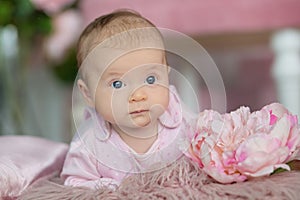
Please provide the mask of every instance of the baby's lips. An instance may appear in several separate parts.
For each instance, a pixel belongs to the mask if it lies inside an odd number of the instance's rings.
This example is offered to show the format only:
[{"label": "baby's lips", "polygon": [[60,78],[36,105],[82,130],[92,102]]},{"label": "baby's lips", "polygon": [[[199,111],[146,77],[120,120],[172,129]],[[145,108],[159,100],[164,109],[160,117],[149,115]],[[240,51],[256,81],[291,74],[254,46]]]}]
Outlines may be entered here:
[{"label": "baby's lips", "polygon": [[138,114],[150,111],[147,109],[138,109],[129,113],[130,114]]}]

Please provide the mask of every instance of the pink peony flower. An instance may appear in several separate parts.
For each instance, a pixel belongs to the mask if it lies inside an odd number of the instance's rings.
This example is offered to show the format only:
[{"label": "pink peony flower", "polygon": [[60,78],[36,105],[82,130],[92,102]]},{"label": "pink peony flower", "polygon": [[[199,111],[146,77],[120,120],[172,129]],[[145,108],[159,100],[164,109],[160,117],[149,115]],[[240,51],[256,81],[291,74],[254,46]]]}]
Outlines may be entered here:
[{"label": "pink peony flower", "polygon": [[32,4],[37,8],[43,10],[50,15],[54,14],[60,11],[66,6],[70,5],[76,1],[74,0],[31,0]]},{"label": "pink peony flower", "polygon": [[250,113],[250,109],[246,107],[242,107],[233,112],[222,115],[215,111],[207,110],[200,114],[198,119],[197,132],[191,142],[189,150],[185,154],[198,164],[206,173],[219,182],[224,183],[240,182],[252,177],[264,176],[269,175],[277,168],[283,168],[290,171],[289,167],[286,163],[294,159],[300,159],[296,156],[300,148],[300,131],[297,117],[293,115],[285,108],[281,104],[275,103],[264,107],[259,111]]},{"label": "pink peony flower", "polygon": [[55,16],[53,22],[53,26],[54,30],[52,34],[50,35],[45,44],[45,49],[48,57],[52,60],[58,62],[64,57],[67,50],[76,42],[79,37],[82,30],[82,21],[80,13],[78,11],[70,9]]}]

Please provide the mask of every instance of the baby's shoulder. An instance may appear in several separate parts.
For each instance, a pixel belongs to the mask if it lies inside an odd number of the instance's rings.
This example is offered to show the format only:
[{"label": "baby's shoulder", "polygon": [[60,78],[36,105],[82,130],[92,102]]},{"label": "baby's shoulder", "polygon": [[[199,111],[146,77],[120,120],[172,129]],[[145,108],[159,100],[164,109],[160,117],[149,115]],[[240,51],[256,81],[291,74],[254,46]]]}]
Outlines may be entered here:
[{"label": "baby's shoulder", "polygon": [[105,127],[103,127],[99,124],[95,122],[95,121],[91,119],[87,119],[77,127],[75,127],[76,129],[75,134],[73,138],[72,142],[79,142],[77,141],[84,142],[88,142],[92,143],[96,141],[98,142],[105,141],[105,138],[109,138],[107,136],[108,132]]}]

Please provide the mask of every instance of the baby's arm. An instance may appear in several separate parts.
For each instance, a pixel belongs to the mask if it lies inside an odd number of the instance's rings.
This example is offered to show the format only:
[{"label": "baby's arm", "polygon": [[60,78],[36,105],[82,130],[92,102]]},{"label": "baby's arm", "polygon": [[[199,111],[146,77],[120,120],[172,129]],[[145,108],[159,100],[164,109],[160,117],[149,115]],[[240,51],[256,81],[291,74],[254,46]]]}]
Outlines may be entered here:
[{"label": "baby's arm", "polygon": [[118,181],[110,178],[106,178],[102,176],[97,167],[97,161],[87,150],[80,140],[72,142],[64,164],[63,170],[61,176],[65,180],[64,184],[71,186],[81,186],[88,187],[93,189],[97,189],[103,187],[108,187],[114,189],[119,185]]}]

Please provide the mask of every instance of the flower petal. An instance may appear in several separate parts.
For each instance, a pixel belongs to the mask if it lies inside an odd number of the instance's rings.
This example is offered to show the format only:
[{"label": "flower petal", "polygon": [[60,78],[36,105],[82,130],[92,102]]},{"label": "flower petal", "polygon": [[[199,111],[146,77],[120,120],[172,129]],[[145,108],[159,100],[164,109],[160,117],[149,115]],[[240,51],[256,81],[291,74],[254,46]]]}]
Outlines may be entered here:
[{"label": "flower petal", "polygon": [[276,123],[273,129],[272,131],[271,129],[270,135],[271,137],[276,138],[281,142],[281,146],[285,146],[287,142],[289,136],[290,128],[290,123],[288,119],[289,118],[283,117]]}]

